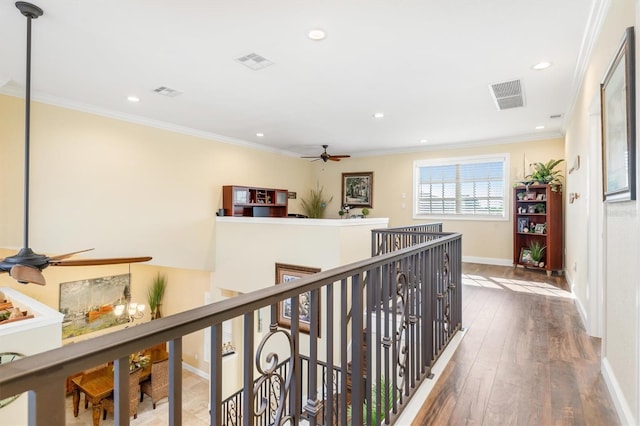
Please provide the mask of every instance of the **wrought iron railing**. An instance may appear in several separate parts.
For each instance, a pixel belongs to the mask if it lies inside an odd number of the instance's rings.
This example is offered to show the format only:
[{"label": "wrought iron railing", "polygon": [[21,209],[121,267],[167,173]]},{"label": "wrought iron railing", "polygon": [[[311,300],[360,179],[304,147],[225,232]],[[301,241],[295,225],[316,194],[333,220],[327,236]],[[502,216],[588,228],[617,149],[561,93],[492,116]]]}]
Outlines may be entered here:
[{"label": "wrought iron railing", "polygon": [[372,231],[372,242],[371,247],[373,256],[386,253],[415,245],[438,237],[438,233],[442,233],[443,229],[443,224],[438,222],[393,228],[380,229]]},{"label": "wrought iron railing", "polygon": [[[222,425],[227,421],[223,406],[222,382],[231,376],[222,369],[222,322],[242,317],[244,341],[238,355],[242,362],[242,403],[236,406],[242,425],[253,425],[264,413],[268,413],[268,424],[299,424],[303,418],[311,425],[374,424],[384,418],[384,423],[391,424],[403,409],[420,382],[429,374],[432,364],[461,325],[461,238],[460,234],[411,231],[421,243],[381,254],[368,259],[187,311],[0,366],[0,399],[29,391],[29,424],[65,424],[65,383],[67,375],[115,359],[115,416],[117,424],[128,425],[128,355],[163,342],[169,342],[170,373],[169,424],[182,425],[182,337],[211,326],[210,418],[213,425]],[[270,327],[263,336],[257,334],[254,322],[258,309],[270,308]],[[286,300],[290,307],[291,329],[278,326],[277,307]],[[349,310],[357,313],[347,325],[344,320]],[[301,323],[308,325],[308,334],[301,333]],[[329,380],[326,366],[332,366]],[[261,391],[266,382],[269,392]]]}]

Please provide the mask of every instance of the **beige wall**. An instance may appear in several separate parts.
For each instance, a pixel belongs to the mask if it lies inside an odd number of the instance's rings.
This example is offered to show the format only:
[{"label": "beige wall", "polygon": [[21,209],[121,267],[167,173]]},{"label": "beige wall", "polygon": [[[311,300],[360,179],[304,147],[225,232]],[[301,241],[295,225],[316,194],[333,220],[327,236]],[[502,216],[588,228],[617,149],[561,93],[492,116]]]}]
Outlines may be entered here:
[{"label": "beige wall", "polygon": [[[550,159],[564,158],[564,141],[560,138],[556,139],[526,142],[501,144],[454,149],[441,149],[390,155],[352,158],[347,161],[325,165],[319,163],[315,166],[316,178],[329,194],[335,195],[328,207],[326,217],[338,217],[341,193],[341,172],[374,172],[373,206],[369,217],[390,217],[390,227],[433,221],[428,219],[414,220],[412,216],[413,170],[414,161],[419,160],[506,153],[510,156],[509,183],[522,178],[525,159],[527,163],[546,162]],[[444,230],[463,233],[463,259],[467,261],[508,265],[512,265],[513,237],[512,207],[509,203],[509,220],[447,220],[433,219],[443,222]],[[494,245],[485,243],[494,240]],[[564,163],[559,167],[564,170]],[[359,208],[354,211],[359,214]]]},{"label": "beige wall", "polygon": [[[411,216],[413,160],[421,159],[507,152],[511,157],[511,180],[521,176],[524,157],[531,161],[544,161],[562,156],[562,139],[449,150],[428,150],[414,153],[351,159],[337,163],[310,162],[256,149],[183,134],[34,102],[32,108],[32,156],[30,244],[37,252],[55,254],[95,247],[86,257],[152,255],[154,260],[144,265],[131,265],[134,299],[143,299],[156,271],[161,270],[170,277],[164,310],[167,315],[204,303],[204,292],[230,285],[225,279],[210,275],[215,269],[215,212],[221,205],[221,187],[227,184],[252,185],[282,188],[297,192],[298,198],[290,201],[290,212],[301,212],[300,200],[317,181],[333,199],[327,210],[327,217],[338,218],[341,193],[341,173],[351,171],[375,171],[372,217],[389,217],[391,227],[415,223]],[[23,148],[23,100],[0,94],[0,147],[3,157],[0,179],[4,187],[0,194],[0,247],[12,248],[5,255],[22,246]],[[464,254],[467,259],[509,264],[511,259],[512,241],[510,221],[445,221],[445,230],[464,233]],[[18,285],[6,275],[0,275],[0,283],[12,286],[58,309],[58,283],[128,272],[130,267],[126,266],[75,268],[50,268],[44,272],[50,284],[45,287]],[[204,371],[201,334],[185,338],[185,360]],[[488,247],[481,242],[489,239],[501,242]],[[341,262],[353,261],[346,251]],[[235,250],[230,255],[235,257],[243,255]],[[291,259],[301,264],[310,263],[299,259]]]},{"label": "beige wall", "polygon": [[[34,102],[32,110],[31,246],[42,252],[61,253],[95,246],[94,256],[153,255],[151,264],[190,269],[213,270],[214,254],[215,211],[222,205],[221,191],[224,184],[241,184],[285,188],[299,192],[310,186],[311,173],[307,161],[268,152],[149,127]],[[3,157],[0,179],[9,190],[0,191],[1,206],[17,206],[1,213],[0,246],[17,247],[22,245],[23,100],[0,95],[0,117],[11,117],[2,122],[2,137],[0,141]]]},{"label": "beige wall", "polygon": [[[567,178],[567,191],[580,193],[582,197],[573,205],[567,205],[566,247],[568,264],[567,274],[587,322],[593,320],[594,312],[590,308],[593,304],[604,303],[603,373],[616,402],[622,424],[637,424],[640,420],[640,309],[637,304],[640,297],[640,282],[637,278],[637,266],[640,253],[637,242],[640,237],[640,223],[638,213],[638,202],[606,203],[604,209],[604,301],[588,286],[589,280],[596,280],[596,276],[589,276],[589,248],[593,249],[588,233],[597,209],[604,206],[597,200],[601,195],[601,183],[597,188],[590,184],[590,178],[596,176],[595,182],[601,182],[602,176],[599,148],[600,140],[597,130],[599,115],[599,85],[618,46],[626,27],[637,25],[637,6],[634,0],[616,0],[611,2],[609,10],[594,48],[575,108],[569,122],[566,139],[567,159],[581,155],[581,169]],[[591,126],[595,126],[596,132],[592,131]],[[638,35],[636,26],[636,44]]]}]

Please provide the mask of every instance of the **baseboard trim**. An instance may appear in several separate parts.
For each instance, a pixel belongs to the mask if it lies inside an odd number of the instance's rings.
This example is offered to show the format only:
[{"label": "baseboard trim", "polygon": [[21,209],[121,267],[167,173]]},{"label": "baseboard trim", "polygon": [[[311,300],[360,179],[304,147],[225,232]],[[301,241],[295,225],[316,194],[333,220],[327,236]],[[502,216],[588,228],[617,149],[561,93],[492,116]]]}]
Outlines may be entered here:
[{"label": "baseboard trim", "polygon": [[412,398],[396,420],[394,424],[403,425],[407,425],[412,423],[427,397],[444,371],[444,369],[458,347],[467,331],[465,330],[459,330],[451,340],[441,355],[433,366],[431,372],[435,377],[423,380],[423,382],[418,388]]},{"label": "baseboard trim", "polygon": [[621,420],[621,424],[628,425],[634,425],[638,424],[632,412],[616,379],[610,364],[607,358],[603,358],[601,364],[601,371],[605,382],[610,393],[619,418]]},{"label": "baseboard trim", "polygon": [[462,262],[473,263],[493,265],[500,266],[513,266],[513,260],[511,259],[490,258],[470,256],[462,256]]},{"label": "baseboard trim", "polygon": [[574,283],[571,274],[565,272],[565,278],[571,292],[574,297],[574,303],[577,309],[585,329],[590,334],[589,320],[587,312],[585,308],[580,299],[576,297],[574,290]]},{"label": "baseboard trim", "polygon": [[209,378],[209,374],[188,364],[184,362],[182,362],[182,367],[187,370],[199,376],[208,381],[210,377]]}]

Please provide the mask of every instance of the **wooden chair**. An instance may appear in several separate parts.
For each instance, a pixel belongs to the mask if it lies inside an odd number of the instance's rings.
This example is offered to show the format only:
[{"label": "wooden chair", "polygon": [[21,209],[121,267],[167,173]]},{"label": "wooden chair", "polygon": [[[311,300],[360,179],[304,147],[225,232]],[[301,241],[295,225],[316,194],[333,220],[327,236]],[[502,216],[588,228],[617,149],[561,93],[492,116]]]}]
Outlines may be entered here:
[{"label": "wooden chair", "polygon": [[142,402],[145,394],[146,394],[152,398],[153,408],[155,410],[157,401],[168,396],[169,392],[168,391],[168,370],[169,360],[165,358],[164,360],[154,361],[151,367],[151,374],[149,379],[141,383],[140,403]]},{"label": "wooden chair", "polygon": [[[129,381],[129,416],[135,419],[137,418],[137,413],[139,401],[140,387],[140,376],[143,368],[138,368],[130,372]],[[114,396],[112,395],[102,400],[103,414],[103,420],[106,420],[107,414],[108,411],[112,413],[114,412]]]}]

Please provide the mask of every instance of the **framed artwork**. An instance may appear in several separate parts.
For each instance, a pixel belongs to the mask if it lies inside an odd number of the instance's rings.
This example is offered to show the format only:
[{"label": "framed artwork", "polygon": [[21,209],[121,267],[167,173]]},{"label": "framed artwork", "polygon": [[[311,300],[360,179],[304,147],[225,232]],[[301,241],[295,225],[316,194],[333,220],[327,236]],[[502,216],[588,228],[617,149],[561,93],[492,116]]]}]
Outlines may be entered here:
[{"label": "framed artwork", "polygon": [[[288,264],[276,263],[276,285],[289,282],[314,273],[320,272],[320,268],[301,266]],[[310,334],[311,318],[311,296],[310,292],[306,292],[299,295],[299,331]],[[278,303],[277,308],[277,313],[278,325],[285,328],[291,328],[291,299],[287,299]],[[320,293],[318,293],[317,303],[318,315],[317,333],[320,337]]]},{"label": "framed artwork", "polygon": [[540,234],[544,234],[546,230],[546,224],[540,224],[540,223],[535,225],[535,233]]},{"label": "framed artwork", "polygon": [[636,130],[635,121],[635,76],[634,33],[633,26],[626,29],[621,43],[610,65],[600,86],[601,103],[603,176],[603,198],[605,202],[635,200],[636,160],[635,134]]},{"label": "framed artwork", "polygon": [[352,207],[365,207],[372,208],[373,182],[373,172],[359,172],[357,173],[342,173],[342,205],[348,205]]},{"label": "framed artwork", "polygon": [[518,218],[517,221],[517,232],[521,233],[525,232],[525,228],[527,228],[528,224],[528,218],[524,217],[525,218]]},{"label": "framed artwork", "polygon": [[130,273],[121,275],[111,276],[61,283],[59,289],[59,311],[64,314],[62,325],[62,339],[68,338],[84,334],[125,323],[129,320],[127,315],[116,316],[113,309],[117,304],[126,303],[130,298]]},{"label": "framed artwork", "polygon": [[522,263],[527,264],[532,263],[531,250],[525,248],[521,248],[520,257],[520,263]]}]

